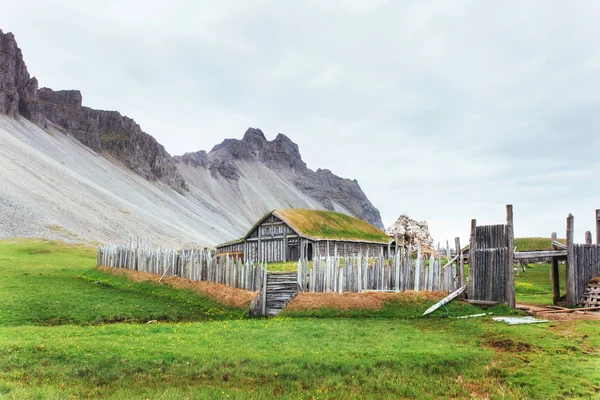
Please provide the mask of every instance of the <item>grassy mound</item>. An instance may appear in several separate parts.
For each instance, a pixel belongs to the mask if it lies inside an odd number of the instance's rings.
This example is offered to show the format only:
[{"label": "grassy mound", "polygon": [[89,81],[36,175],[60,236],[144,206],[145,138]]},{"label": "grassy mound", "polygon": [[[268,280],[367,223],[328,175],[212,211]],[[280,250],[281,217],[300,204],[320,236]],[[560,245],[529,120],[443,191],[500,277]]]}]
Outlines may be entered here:
[{"label": "grassy mound", "polygon": [[[357,293],[301,293],[293,300],[289,304],[280,315],[297,318],[397,318],[401,319],[455,317],[482,313],[481,309],[472,305],[455,300],[422,318],[423,312],[447,295],[447,293],[437,292],[416,292],[408,291],[400,293],[379,293],[375,292]],[[504,305],[499,305],[484,312],[499,315],[519,314]]]}]

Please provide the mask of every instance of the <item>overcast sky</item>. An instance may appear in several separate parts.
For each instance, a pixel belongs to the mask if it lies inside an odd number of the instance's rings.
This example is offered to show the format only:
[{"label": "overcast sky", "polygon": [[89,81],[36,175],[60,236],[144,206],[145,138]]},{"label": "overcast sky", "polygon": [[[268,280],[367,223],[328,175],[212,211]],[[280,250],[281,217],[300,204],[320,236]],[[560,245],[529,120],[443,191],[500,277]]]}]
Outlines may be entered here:
[{"label": "overcast sky", "polygon": [[311,169],[328,168],[340,176],[357,179],[388,227],[402,212],[428,222],[436,241],[468,236],[471,217],[481,224],[504,222],[506,203],[514,203],[516,236],[548,236],[553,230],[564,236],[566,214],[574,213],[577,239],[582,241],[584,230],[594,230],[594,209],[600,208],[600,45],[600,1],[428,1],[339,0],[295,1],[56,1],[0,0],[0,29],[14,32],[30,71],[42,85],[57,89],[81,89],[85,106],[118,111],[133,118],[173,154],[211,148],[225,138],[240,138],[248,126],[261,128],[270,140],[282,131],[299,145],[302,156]]}]

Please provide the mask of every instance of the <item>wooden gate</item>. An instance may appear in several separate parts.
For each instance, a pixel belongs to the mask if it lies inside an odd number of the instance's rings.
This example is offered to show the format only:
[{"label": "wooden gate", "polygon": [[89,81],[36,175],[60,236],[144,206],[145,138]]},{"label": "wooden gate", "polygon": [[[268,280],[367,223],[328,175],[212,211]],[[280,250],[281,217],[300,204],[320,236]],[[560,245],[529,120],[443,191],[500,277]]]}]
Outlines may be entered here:
[{"label": "wooden gate", "polygon": [[511,205],[507,205],[507,224],[497,225],[477,226],[475,218],[471,222],[471,233],[469,255],[469,274],[468,297],[470,302],[482,304],[505,303],[511,307],[515,308],[514,271],[513,267],[514,249],[513,211]]}]

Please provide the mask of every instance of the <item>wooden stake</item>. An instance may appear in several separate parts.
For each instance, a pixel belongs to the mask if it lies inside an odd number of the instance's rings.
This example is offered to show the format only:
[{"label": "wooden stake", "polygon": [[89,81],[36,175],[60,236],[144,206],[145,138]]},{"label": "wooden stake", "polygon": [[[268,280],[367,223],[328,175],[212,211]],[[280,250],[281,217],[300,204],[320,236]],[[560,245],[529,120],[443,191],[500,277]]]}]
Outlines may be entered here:
[{"label": "wooden stake", "polygon": [[[557,257],[552,257],[552,270],[551,270],[553,293],[553,304],[556,305],[560,300],[560,296],[559,273],[559,265]],[[551,236],[552,243],[557,240],[557,235],[554,231]],[[555,246],[552,247],[555,248]]]},{"label": "wooden stake", "polygon": [[507,303],[511,308],[515,308],[515,293],[514,270],[514,237],[513,214],[513,206],[510,204],[506,206],[507,218],[508,253],[505,280],[506,278],[505,295],[505,299]]},{"label": "wooden stake", "polygon": [[596,217],[596,244],[600,245],[600,209],[598,209],[595,211]]},{"label": "wooden stake", "polygon": [[574,218],[571,213],[567,218],[566,238],[567,242],[566,288],[567,292],[567,305],[577,305],[576,275],[575,271],[576,267],[574,261]]},{"label": "wooden stake", "polygon": [[476,220],[472,218],[471,223],[471,230],[470,239],[469,246],[470,244],[469,251],[469,290],[467,293],[470,298],[474,294],[472,290],[474,285],[475,254],[476,248]]}]

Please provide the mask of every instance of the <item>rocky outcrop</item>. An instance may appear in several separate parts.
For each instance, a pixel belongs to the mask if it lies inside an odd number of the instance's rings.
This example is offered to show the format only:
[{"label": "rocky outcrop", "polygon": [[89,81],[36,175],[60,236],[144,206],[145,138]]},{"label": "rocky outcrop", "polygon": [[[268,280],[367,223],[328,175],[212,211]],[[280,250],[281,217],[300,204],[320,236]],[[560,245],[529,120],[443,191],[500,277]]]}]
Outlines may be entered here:
[{"label": "rocky outcrop", "polygon": [[21,52],[12,33],[4,33],[0,29],[0,112],[14,118],[24,115],[35,122],[40,122],[40,117],[36,108],[36,104],[38,93],[38,80],[34,77],[30,77],[29,73]]},{"label": "rocky outcrop", "polygon": [[135,121],[115,111],[96,110],[82,106],[82,97],[80,92],[75,90],[54,91],[48,88],[41,88],[39,92],[39,108],[48,122],[60,127],[75,137],[85,145],[97,152],[105,151],[141,176],[147,179],[161,181],[174,188],[185,190],[186,186],[185,182],[178,172],[172,158],[163,147],[151,136],[143,131]]},{"label": "rocky outcrop", "polygon": [[161,181],[177,190],[186,190],[186,183],[179,174],[171,157],[162,146],[151,136],[145,133],[135,121],[115,111],[96,110],[82,106],[82,94],[76,90],[67,90],[57,91],[47,88],[38,89],[37,79],[30,77],[21,52],[12,33],[4,34],[0,29],[0,112],[14,118],[25,117],[44,129],[50,124],[59,127],[96,152],[106,152],[146,179]]},{"label": "rocky outcrop", "polygon": [[386,233],[391,236],[395,236],[397,234],[399,238],[403,238],[405,241],[409,241],[412,243],[419,243],[433,250],[434,241],[429,231],[428,225],[426,221],[417,221],[412,219],[406,214],[401,214],[397,221],[393,225],[386,229]]},{"label": "rocky outcrop", "polygon": [[177,162],[208,169],[215,178],[221,177],[230,181],[237,181],[243,173],[238,162],[260,163],[275,171],[285,174],[292,183],[303,193],[316,200],[329,210],[338,210],[342,207],[353,215],[383,229],[383,225],[379,211],[373,206],[364,193],[356,180],[345,179],[338,176],[326,169],[310,170],[303,161],[299,151],[298,145],[283,134],[278,134],[274,140],[268,141],[261,129],[249,128],[241,140],[227,139],[217,145],[208,153],[204,151],[186,154],[175,158]]}]

